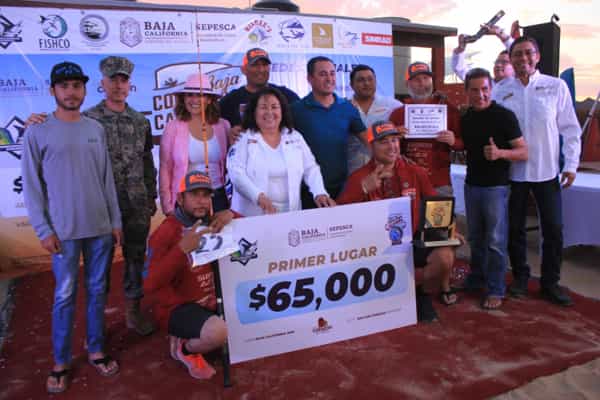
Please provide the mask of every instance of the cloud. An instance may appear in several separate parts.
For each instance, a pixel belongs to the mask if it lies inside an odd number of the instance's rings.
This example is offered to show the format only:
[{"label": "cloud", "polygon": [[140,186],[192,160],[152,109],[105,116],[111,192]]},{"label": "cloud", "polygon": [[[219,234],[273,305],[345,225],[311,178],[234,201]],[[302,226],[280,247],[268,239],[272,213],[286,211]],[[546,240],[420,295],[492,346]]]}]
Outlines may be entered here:
[{"label": "cloud", "polygon": [[600,36],[600,26],[596,26],[583,24],[561,24],[561,32],[562,38],[569,39],[586,39],[595,38],[596,36]]}]

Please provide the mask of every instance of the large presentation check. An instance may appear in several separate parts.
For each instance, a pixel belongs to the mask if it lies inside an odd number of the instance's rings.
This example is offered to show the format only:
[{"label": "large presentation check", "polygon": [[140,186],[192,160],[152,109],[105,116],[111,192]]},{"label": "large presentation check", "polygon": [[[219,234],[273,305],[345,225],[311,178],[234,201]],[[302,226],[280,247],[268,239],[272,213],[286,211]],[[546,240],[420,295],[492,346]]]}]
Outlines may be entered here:
[{"label": "large presentation check", "polygon": [[414,324],[416,320],[410,203],[409,197],[381,201],[234,220],[232,224],[234,239],[239,243],[240,251],[220,260],[220,268],[231,361],[235,363],[353,338]]}]

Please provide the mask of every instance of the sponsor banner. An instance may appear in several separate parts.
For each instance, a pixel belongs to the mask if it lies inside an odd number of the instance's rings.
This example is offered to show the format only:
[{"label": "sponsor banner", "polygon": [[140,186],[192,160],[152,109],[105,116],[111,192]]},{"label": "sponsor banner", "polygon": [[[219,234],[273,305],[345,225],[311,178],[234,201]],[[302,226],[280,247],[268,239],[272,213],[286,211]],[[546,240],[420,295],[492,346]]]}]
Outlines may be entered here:
[{"label": "sponsor banner", "polygon": [[[394,96],[392,47],[362,44],[363,32],[387,35],[392,33],[390,24],[289,14],[205,13],[120,10],[1,7],[0,12],[0,52],[3,61],[0,67],[0,168],[19,168],[24,122],[31,113],[52,112],[56,106],[50,91],[49,79],[52,65],[66,60],[78,63],[90,78],[83,110],[93,106],[104,98],[99,67],[100,60],[110,54],[128,57],[135,65],[131,80],[131,91],[127,100],[129,105],[148,116],[154,135],[160,135],[168,122],[174,118],[175,92],[180,89],[188,76],[201,70],[208,75],[213,89],[224,94],[243,85],[247,82],[241,70],[243,56],[250,47],[262,47],[270,53],[271,67],[270,82],[290,88],[303,97],[310,91],[306,76],[306,62],[315,55],[327,55],[334,61],[337,73],[337,95],[350,98],[349,74],[354,65],[361,63],[373,66],[378,78],[378,94]],[[2,215],[25,216],[25,209],[12,206],[12,201],[3,205]],[[14,179],[2,174],[2,188],[12,188]]]},{"label": "sponsor banner", "polygon": [[[416,320],[410,205],[409,197],[382,201],[258,217],[237,219],[232,222],[234,240],[238,242],[241,250],[219,261],[231,361],[235,363],[321,345],[415,324]],[[355,218],[368,213],[370,218]]]}]

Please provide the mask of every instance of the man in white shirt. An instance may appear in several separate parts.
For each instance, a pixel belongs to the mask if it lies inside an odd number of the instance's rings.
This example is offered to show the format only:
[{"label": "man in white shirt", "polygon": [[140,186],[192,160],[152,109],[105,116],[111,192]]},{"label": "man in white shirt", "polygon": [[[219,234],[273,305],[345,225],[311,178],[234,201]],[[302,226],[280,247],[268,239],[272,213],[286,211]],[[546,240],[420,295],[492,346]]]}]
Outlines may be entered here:
[{"label": "man in white shirt", "polygon": [[[542,231],[541,296],[554,303],[565,306],[572,305],[572,300],[559,286],[563,242],[562,223],[561,184],[563,189],[569,187],[575,179],[581,148],[581,131],[567,86],[562,80],[540,73],[536,68],[540,58],[539,47],[534,38],[520,37],[511,45],[510,56],[516,75],[496,87],[492,95],[497,102],[515,113],[526,141],[529,145],[529,157],[527,161],[512,162],[511,167],[511,193],[509,201],[509,252],[514,280],[508,291],[515,296],[526,296],[530,271],[526,258],[526,234],[525,225],[529,192],[533,192],[536,202]],[[559,183],[559,135],[563,137],[563,149],[565,164]]]},{"label": "man in white shirt", "polygon": [[[392,111],[404,104],[392,97],[381,96],[376,94],[377,84],[375,71],[369,65],[359,64],[354,67],[350,74],[350,84],[354,92],[353,97],[348,100],[356,107],[365,126],[369,126],[378,121],[387,121]],[[348,141],[348,174],[350,174],[367,163],[372,158],[369,150],[358,137],[351,135]]]},{"label": "man in white shirt", "polygon": [[[502,42],[506,49],[499,53],[494,63],[493,74],[493,84],[496,84],[505,78],[514,76],[514,71],[510,62],[510,59],[508,51],[514,40],[511,36],[505,33],[503,29],[495,25],[487,27],[488,33],[493,34]],[[459,40],[459,45],[453,51],[451,61],[453,70],[457,77],[464,81],[467,73],[469,69],[467,67],[465,63],[465,54],[464,52],[467,44],[464,39],[464,35],[460,34],[458,38]]]}]

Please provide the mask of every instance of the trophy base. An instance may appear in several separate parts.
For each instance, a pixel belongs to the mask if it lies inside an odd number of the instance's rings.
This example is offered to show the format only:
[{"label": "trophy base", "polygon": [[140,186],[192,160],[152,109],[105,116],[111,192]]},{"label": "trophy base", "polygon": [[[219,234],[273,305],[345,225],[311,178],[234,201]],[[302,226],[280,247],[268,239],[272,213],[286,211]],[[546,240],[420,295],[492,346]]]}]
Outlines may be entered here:
[{"label": "trophy base", "polygon": [[436,247],[453,246],[460,246],[461,244],[460,240],[456,239],[447,239],[449,240],[427,241],[415,240],[414,243],[417,247],[428,248]]}]

